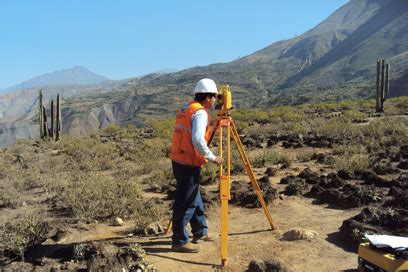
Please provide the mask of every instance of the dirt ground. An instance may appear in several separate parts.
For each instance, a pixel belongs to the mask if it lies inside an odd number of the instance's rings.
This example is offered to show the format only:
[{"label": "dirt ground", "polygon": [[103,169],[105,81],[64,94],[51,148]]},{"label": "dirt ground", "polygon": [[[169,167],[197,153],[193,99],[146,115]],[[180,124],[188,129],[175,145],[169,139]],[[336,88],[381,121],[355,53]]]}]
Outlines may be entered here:
[{"label": "dirt ground", "polygon": [[[230,206],[229,211],[229,246],[228,271],[246,271],[251,260],[275,260],[279,261],[292,271],[351,271],[357,267],[357,254],[344,248],[338,236],[338,229],[343,221],[359,213],[362,209],[342,210],[327,208],[327,205],[316,205],[311,198],[287,196],[268,206],[274,220],[278,226],[278,230],[272,231],[262,209],[248,209]],[[219,251],[220,243],[219,235],[220,221],[220,208],[215,206],[208,214],[209,231],[216,241],[201,243],[202,249],[200,253],[194,254],[175,253],[171,251],[171,234],[151,237],[126,237],[133,227],[129,221],[123,227],[116,227],[99,224],[88,224],[81,230],[68,233],[60,243],[69,244],[87,241],[105,240],[114,241],[118,243],[128,243],[135,242],[140,243],[147,253],[147,259],[160,271],[220,271],[220,255]],[[318,235],[312,240],[286,241],[282,239],[282,233],[295,228],[317,231]],[[285,186],[278,183],[289,172],[282,171],[279,175],[271,178],[272,184],[282,192]],[[292,169],[301,171],[306,165],[300,163],[293,165]],[[256,169],[258,178],[265,169]]]}]

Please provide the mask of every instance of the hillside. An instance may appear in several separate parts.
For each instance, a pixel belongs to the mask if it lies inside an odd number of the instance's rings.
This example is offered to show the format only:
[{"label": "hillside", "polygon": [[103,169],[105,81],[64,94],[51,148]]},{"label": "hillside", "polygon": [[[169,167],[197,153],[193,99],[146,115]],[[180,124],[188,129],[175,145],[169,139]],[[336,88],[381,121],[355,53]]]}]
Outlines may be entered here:
[{"label": "hillside", "polygon": [[[194,84],[201,78],[206,77],[213,78],[219,83],[232,85],[235,107],[260,107],[297,103],[309,103],[315,101],[339,101],[344,99],[373,97],[375,93],[375,66],[378,58],[385,58],[391,65],[390,79],[392,96],[408,94],[402,81],[408,62],[405,58],[408,46],[407,25],[408,7],[405,0],[352,0],[342,7],[314,28],[298,37],[278,42],[247,56],[229,63],[222,63],[190,68],[176,73],[162,75],[156,74],[141,78],[136,85],[120,94],[112,94],[105,102],[113,98],[109,105],[124,104],[132,94],[137,93],[144,102],[137,110],[118,113],[120,123],[134,122],[139,123],[147,116],[161,116],[175,112],[178,105],[190,97]],[[73,100],[70,106],[75,107]]]},{"label": "hillside", "polygon": [[[378,58],[384,58],[391,64],[390,81],[390,96],[407,95],[408,47],[408,2],[401,0],[351,0],[311,30],[295,38],[277,42],[243,58],[227,63],[220,63],[186,69],[178,72],[166,74],[152,74],[118,83],[111,91],[100,94],[91,91],[80,97],[67,98],[63,106],[63,124],[65,132],[74,135],[85,135],[105,126],[108,122],[141,125],[149,118],[174,114],[181,103],[189,99],[195,83],[203,77],[211,77],[218,83],[232,85],[235,108],[252,107],[267,107],[279,105],[298,104],[325,101],[340,101],[346,99],[356,99],[369,98],[375,96],[375,82],[376,62]],[[35,120],[25,118],[25,122],[35,122]],[[26,109],[27,114],[36,108]],[[34,112],[25,116],[35,116]]]}]

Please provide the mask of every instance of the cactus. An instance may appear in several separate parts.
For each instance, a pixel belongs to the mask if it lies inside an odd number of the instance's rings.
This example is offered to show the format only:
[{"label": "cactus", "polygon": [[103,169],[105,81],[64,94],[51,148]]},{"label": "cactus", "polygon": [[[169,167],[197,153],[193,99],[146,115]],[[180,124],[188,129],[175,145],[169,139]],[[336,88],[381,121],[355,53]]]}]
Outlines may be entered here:
[{"label": "cactus", "polygon": [[40,89],[39,94],[39,118],[40,134],[40,138],[42,139],[44,135],[43,134],[43,126],[44,128],[43,121],[43,100],[42,89]]},{"label": "cactus", "polygon": [[389,64],[385,64],[385,60],[381,60],[377,60],[377,68],[376,89],[376,112],[383,112],[384,110],[384,103],[389,94],[389,69],[390,65]]},{"label": "cactus", "polygon": [[61,138],[61,127],[62,129],[61,113],[60,98],[59,94],[57,94],[57,98],[56,113],[56,126],[55,137],[55,141],[59,141]]}]

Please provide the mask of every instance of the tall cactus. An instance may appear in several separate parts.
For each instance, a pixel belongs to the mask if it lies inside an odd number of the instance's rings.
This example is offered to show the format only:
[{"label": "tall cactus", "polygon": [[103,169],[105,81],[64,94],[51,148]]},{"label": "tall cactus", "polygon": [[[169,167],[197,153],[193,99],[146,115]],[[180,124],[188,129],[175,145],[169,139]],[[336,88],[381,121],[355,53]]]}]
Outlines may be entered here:
[{"label": "tall cactus", "polygon": [[379,58],[377,61],[377,70],[376,87],[376,112],[380,112],[380,102],[381,104],[380,97],[380,83],[381,65]]},{"label": "tall cactus", "polygon": [[385,64],[385,60],[383,58],[381,61],[377,59],[377,68],[376,89],[376,112],[383,112],[384,110],[384,103],[386,100],[389,94],[389,70],[390,66],[389,64]]},{"label": "tall cactus", "polygon": [[39,118],[40,136],[41,140],[44,136],[43,130],[44,126],[43,121],[43,98],[42,89],[40,89],[39,92]]},{"label": "tall cactus", "polygon": [[51,107],[50,118],[51,122],[50,133],[50,137],[53,138],[54,138],[55,133],[54,126],[54,102],[55,101],[51,100]]},{"label": "tall cactus", "polygon": [[43,138],[48,138],[49,136],[47,123],[47,119],[46,110],[45,106],[43,106],[43,129],[44,135],[43,133]]},{"label": "tall cactus", "polygon": [[384,93],[383,100],[386,101],[386,99],[389,95],[389,76],[390,64],[386,64],[385,73],[385,88]]},{"label": "tall cactus", "polygon": [[59,94],[57,94],[57,98],[56,113],[56,127],[55,136],[55,140],[58,141],[61,139],[61,135],[62,123],[61,113],[60,98]]}]

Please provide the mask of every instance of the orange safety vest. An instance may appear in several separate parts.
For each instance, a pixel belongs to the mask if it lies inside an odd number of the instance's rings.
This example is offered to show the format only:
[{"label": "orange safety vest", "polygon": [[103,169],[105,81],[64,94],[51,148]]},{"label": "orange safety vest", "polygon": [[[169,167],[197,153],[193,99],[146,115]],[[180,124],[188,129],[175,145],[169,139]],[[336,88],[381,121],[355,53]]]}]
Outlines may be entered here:
[{"label": "orange safety vest", "polygon": [[184,107],[177,113],[176,120],[173,137],[173,141],[172,148],[170,154],[170,159],[178,163],[186,165],[197,166],[202,167],[207,161],[204,156],[203,156],[194,148],[192,140],[192,117],[194,113],[198,110],[202,109],[206,110],[208,117],[208,122],[207,122],[205,139],[208,143],[209,136],[210,116],[207,111],[198,101],[192,101]]}]

